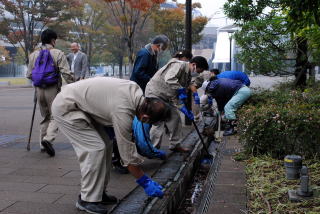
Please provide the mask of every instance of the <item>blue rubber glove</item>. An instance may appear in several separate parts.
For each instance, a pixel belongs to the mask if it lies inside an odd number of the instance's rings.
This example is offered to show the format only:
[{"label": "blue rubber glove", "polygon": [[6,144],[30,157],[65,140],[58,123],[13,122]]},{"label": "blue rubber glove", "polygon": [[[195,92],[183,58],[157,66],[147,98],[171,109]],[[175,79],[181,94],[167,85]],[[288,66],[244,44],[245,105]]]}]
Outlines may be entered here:
[{"label": "blue rubber glove", "polygon": [[187,109],[186,106],[184,106],[178,110],[182,111],[181,112],[185,114],[188,118],[189,119],[193,121],[194,120],[194,116],[192,112]]},{"label": "blue rubber glove", "polygon": [[194,92],[193,95],[194,99],[194,103],[197,105],[200,105],[200,100],[199,96],[197,92]]},{"label": "blue rubber glove", "polygon": [[178,99],[184,102],[185,102],[185,101],[187,98],[187,96],[185,88],[181,88],[177,90],[178,94]]},{"label": "blue rubber glove", "polygon": [[142,177],[136,180],[136,181],[140,186],[144,188],[145,192],[148,196],[155,197],[157,197],[162,198],[164,194],[162,191],[163,187],[156,182],[152,181],[148,176],[144,175]]},{"label": "blue rubber glove", "polygon": [[210,96],[208,96],[208,104],[211,105],[213,104],[213,98]]}]

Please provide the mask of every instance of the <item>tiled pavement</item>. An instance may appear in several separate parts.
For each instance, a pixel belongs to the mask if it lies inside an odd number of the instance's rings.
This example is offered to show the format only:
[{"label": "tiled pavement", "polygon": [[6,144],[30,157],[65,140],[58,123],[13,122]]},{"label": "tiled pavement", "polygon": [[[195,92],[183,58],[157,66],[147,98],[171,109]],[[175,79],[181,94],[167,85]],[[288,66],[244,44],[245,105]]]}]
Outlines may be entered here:
[{"label": "tiled pavement", "polygon": [[[76,213],[80,213],[74,206],[79,193],[80,185],[80,175],[79,166],[74,152],[71,147],[61,150],[57,150],[57,154],[54,158],[50,158],[47,154],[39,152],[39,149],[32,148],[30,152],[26,151],[22,144],[24,143],[13,143],[4,147],[0,147],[0,213],[25,214],[48,213],[46,214]],[[136,186],[134,179],[131,175],[120,175],[113,170],[108,188],[109,193],[119,198],[123,198],[128,193]],[[158,160],[146,160],[142,167],[148,174],[152,174],[162,162]]]},{"label": "tiled pavement", "polygon": [[235,137],[226,137],[226,145],[223,154],[221,162],[220,168],[217,175],[213,197],[207,213],[214,214],[246,214],[246,181],[244,168],[244,164],[241,162],[237,162],[233,160],[232,155],[240,150],[241,146],[238,142],[238,139]]}]

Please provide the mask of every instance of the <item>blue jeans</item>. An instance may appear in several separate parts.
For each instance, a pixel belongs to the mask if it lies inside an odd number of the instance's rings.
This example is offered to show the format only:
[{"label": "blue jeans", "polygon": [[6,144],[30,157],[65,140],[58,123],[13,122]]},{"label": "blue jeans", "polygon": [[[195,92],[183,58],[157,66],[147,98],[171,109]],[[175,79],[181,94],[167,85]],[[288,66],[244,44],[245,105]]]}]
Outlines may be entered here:
[{"label": "blue jeans", "polygon": [[246,86],[244,86],[238,90],[228,102],[225,106],[224,108],[225,114],[225,118],[228,120],[235,120],[236,118],[236,117],[235,113],[240,106],[249,98],[251,94],[251,89]]}]

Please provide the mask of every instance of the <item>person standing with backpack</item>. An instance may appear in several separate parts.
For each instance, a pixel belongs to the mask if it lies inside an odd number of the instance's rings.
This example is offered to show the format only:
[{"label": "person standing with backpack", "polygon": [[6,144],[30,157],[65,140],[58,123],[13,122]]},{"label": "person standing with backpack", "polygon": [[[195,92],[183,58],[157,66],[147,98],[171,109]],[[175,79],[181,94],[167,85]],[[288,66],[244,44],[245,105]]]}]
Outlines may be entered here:
[{"label": "person standing with backpack", "polygon": [[40,110],[41,115],[43,118],[39,125],[41,126],[40,133],[40,145],[41,151],[46,152],[52,157],[55,155],[55,151],[52,145],[52,143],[56,137],[58,129],[51,114],[51,106],[54,99],[60,91],[62,84],[62,76],[68,84],[74,82],[73,74],[71,73],[65,54],[60,50],[54,48],[57,37],[57,33],[50,29],[46,29],[41,34],[41,38],[42,46],[30,54],[27,74],[27,78],[31,79],[36,91],[36,95]]}]

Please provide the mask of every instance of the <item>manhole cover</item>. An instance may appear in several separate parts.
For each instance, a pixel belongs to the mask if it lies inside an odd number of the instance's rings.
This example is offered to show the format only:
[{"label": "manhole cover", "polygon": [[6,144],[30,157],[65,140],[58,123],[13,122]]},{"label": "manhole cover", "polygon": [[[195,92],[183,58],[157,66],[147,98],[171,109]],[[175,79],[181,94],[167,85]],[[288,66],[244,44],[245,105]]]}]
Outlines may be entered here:
[{"label": "manhole cover", "polygon": [[15,142],[18,140],[23,139],[27,136],[24,135],[0,135],[0,146],[3,145],[4,145]]}]

